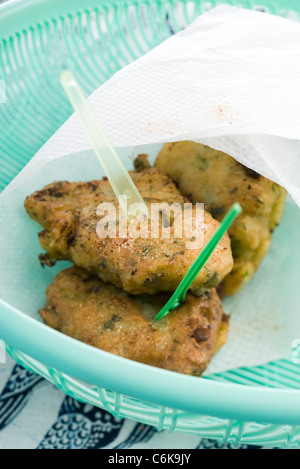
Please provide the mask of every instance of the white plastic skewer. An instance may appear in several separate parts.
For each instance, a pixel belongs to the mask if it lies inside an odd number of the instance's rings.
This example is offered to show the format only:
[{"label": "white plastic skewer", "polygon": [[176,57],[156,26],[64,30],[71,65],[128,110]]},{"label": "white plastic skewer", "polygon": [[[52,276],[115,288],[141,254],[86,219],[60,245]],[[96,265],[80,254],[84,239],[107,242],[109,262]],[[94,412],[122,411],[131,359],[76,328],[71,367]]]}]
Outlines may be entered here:
[{"label": "white plastic skewer", "polygon": [[[81,88],[71,71],[65,69],[61,74],[60,80],[70,102],[77,113],[81,121],[94,150],[113,189],[123,211],[130,220],[132,216],[128,210],[131,204],[140,204],[140,213],[148,214],[147,207],[131,178],[105,133],[94,111],[85,97]],[[128,207],[123,197],[127,196]]]}]

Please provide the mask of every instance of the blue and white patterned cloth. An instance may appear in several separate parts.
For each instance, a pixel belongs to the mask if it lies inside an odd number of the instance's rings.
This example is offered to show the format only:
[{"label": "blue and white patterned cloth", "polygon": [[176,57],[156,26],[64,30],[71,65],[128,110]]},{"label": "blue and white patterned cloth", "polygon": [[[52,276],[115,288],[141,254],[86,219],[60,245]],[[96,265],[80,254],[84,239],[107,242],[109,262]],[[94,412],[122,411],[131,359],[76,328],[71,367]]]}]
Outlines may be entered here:
[{"label": "blue and white patterned cloth", "polygon": [[179,433],[158,432],[152,427],[129,420],[116,418],[107,412],[88,404],[84,404],[64,394],[53,385],[41,377],[26,370],[8,357],[6,364],[0,363],[0,449],[119,449],[203,449],[224,449],[241,448],[245,449],[264,448],[244,445],[237,446],[223,445],[213,440]]}]

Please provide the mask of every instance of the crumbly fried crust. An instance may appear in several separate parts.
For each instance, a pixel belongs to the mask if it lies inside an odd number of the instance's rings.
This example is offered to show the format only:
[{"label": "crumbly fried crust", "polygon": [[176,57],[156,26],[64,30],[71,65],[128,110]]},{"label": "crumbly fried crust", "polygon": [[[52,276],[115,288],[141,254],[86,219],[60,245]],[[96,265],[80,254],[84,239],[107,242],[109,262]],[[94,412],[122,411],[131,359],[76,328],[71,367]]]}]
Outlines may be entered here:
[{"label": "crumbly fried crust", "polygon": [[[101,217],[95,213],[100,202],[112,202],[117,208],[117,202],[109,181],[105,178],[88,182],[71,183],[66,181],[55,182],[27,197],[25,207],[30,216],[43,226],[44,230],[39,235],[40,244],[47,251],[46,255],[41,255],[40,261],[51,266],[57,259],[67,259],[97,275],[104,281],[108,281],[132,294],[148,293],[153,294],[159,291],[174,291],[203,248],[187,249],[187,242],[191,241],[184,233],[182,238],[174,238],[174,226],[170,227],[171,238],[153,238],[149,232],[149,238],[136,238],[128,236],[127,238],[99,238],[95,229]],[[166,202],[170,204],[187,202],[169,178],[156,169],[149,168],[130,173],[146,204]],[[233,264],[229,238],[227,233],[218,245],[203,269],[199,273],[192,286],[194,290],[201,288],[208,288],[216,286],[232,268]],[[205,245],[220,223],[205,211],[204,218],[204,243]],[[195,207],[192,207],[193,224],[198,223]]]},{"label": "crumbly fried crust", "polygon": [[243,211],[229,230],[234,261],[234,267],[223,283],[223,290],[225,294],[232,294],[239,290],[246,282],[250,280],[269,248],[273,231],[282,217],[286,192],[284,188],[239,163],[235,159],[224,153],[198,143],[189,141],[182,141],[174,143],[167,143],[160,152],[154,166],[163,171],[175,181],[180,191],[194,202],[205,202],[205,207],[216,219],[221,220],[232,204],[237,201],[241,204]]},{"label": "crumbly fried crust", "polygon": [[224,314],[221,303],[214,288],[198,298],[188,292],[185,302],[161,321],[153,322],[154,316],[167,300],[166,295],[152,296],[131,296],[110,284],[105,284],[97,277],[78,267],[74,266],[59,273],[47,290],[47,305],[39,312],[46,324],[67,335],[108,352],[147,364],[183,373],[200,376],[209,363],[213,354],[227,341],[227,318]]}]

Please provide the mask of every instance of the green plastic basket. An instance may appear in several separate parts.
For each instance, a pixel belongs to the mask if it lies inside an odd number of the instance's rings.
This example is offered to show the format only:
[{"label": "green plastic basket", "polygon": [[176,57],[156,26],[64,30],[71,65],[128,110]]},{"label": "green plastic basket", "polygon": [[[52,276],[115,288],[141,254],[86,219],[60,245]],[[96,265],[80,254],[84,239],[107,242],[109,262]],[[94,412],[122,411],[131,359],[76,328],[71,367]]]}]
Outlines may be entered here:
[{"label": "green plastic basket", "polygon": [[[0,300],[1,337],[6,341],[9,354],[20,364],[48,379],[66,393],[80,400],[100,407],[119,417],[131,418],[158,428],[189,433],[233,443],[261,444],[282,447],[300,447],[300,380],[299,365],[289,360],[282,360],[251,368],[242,368],[199,379],[149,367],[105,353],[57,333]],[[4,188],[72,112],[58,80],[60,71],[65,68],[73,70],[88,95],[121,68],[151,49],[170,36],[183,28],[207,9],[224,2],[145,0],[33,0],[15,1],[0,6],[0,78],[6,85],[6,102],[0,106],[0,189]],[[232,5],[255,8],[295,19],[299,18],[300,5],[295,1],[275,1],[264,0],[263,5],[246,0],[225,2]],[[33,342],[32,337],[40,338]]]}]

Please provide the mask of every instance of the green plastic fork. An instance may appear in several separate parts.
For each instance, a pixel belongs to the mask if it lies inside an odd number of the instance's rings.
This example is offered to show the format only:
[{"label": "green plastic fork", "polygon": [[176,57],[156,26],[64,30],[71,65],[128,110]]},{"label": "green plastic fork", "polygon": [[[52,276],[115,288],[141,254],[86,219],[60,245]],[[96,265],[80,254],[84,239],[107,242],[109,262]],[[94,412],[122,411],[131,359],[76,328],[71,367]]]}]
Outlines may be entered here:
[{"label": "green plastic fork", "polygon": [[168,301],[156,316],[154,320],[156,321],[161,319],[167,315],[171,311],[178,307],[185,299],[186,294],[190,286],[196,277],[211,255],[217,245],[225,233],[233,223],[235,219],[242,211],[240,204],[236,201],[224,217],[221,223],[198,257],[194,262],[173,294]]}]

